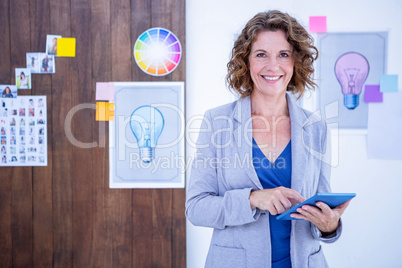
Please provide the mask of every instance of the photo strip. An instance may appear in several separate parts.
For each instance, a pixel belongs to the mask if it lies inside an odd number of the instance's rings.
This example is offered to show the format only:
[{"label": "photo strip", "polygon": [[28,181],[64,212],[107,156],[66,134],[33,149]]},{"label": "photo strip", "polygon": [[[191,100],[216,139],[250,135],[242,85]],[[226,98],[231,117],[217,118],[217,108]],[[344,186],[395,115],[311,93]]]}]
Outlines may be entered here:
[{"label": "photo strip", "polygon": [[31,73],[42,73],[40,74],[49,73],[55,73],[55,60],[54,55],[48,55],[45,53],[32,52],[30,53],[26,53],[27,67],[27,68],[31,70]]}]

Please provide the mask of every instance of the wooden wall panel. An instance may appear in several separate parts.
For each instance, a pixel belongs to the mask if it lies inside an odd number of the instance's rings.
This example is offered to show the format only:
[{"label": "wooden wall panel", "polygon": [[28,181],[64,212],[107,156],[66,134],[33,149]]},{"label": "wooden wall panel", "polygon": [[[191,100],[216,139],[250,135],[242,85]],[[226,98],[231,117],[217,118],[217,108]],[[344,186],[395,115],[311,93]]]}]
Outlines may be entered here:
[{"label": "wooden wall panel", "polygon": [[[52,229],[53,225],[52,190],[52,135],[52,131],[48,127],[48,139],[47,143],[48,147],[48,167],[33,167],[33,182],[32,186],[33,190],[33,261],[34,267],[51,267],[53,258],[53,234]],[[46,35],[50,33],[50,0],[30,0],[30,32],[31,47],[30,51],[35,52],[44,51],[46,44]],[[52,120],[52,102],[50,98],[52,91],[52,75],[32,75],[32,82],[33,86],[31,95],[44,95],[48,96],[47,103],[47,119],[50,127]]]},{"label": "wooden wall panel", "polygon": [[[6,168],[1,168],[0,177],[1,184],[0,189],[0,263],[5,267],[12,267],[12,228],[11,230],[12,222],[12,180],[13,168],[8,167]],[[2,41],[2,47],[0,51],[0,82],[5,83],[11,83],[11,66],[10,57],[11,53],[10,48],[10,39],[5,37]],[[10,37],[10,5],[9,1],[0,1],[0,36]]]},{"label": "wooden wall panel", "polygon": [[[98,267],[113,267],[113,236],[113,221],[111,193],[108,189],[108,151],[107,147],[95,147],[93,150],[93,159],[94,163],[93,170],[93,205],[95,206],[93,212],[93,228],[94,236],[92,244],[93,256],[92,255],[93,266]],[[92,65],[92,76],[93,86],[95,86],[95,82],[100,82],[111,81],[111,44],[110,21],[110,0],[97,0],[91,2],[91,7]],[[105,129],[106,133],[105,139],[108,140],[108,130],[107,125],[103,122],[95,122],[93,130],[95,136],[98,132],[100,128]]]},{"label": "wooden wall panel", "polygon": [[[45,52],[47,34],[59,34],[65,37],[76,37],[76,58],[56,58],[56,74],[32,74],[33,90],[19,91],[19,94],[47,95],[48,143],[48,167],[30,167],[0,168],[0,267],[185,267],[185,220],[184,211],[185,189],[109,189],[108,123],[95,121],[94,106],[95,100],[96,82],[117,81],[185,81],[185,53],[177,70],[171,74],[161,77],[148,76],[138,68],[133,57],[133,46],[138,36],[150,27],[162,27],[173,31],[179,38],[185,49],[185,0],[0,0],[0,34],[3,38],[0,53],[0,84],[15,83],[14,68],[26,66],[25,52]],[[65,128],[66,117],[70,123]],[[72,137],[82,145],[74,143]]]},{"label": "wooden wall panel", "polygon": [[[72,106],[75,111],[71,119],[71,132],[74,138],[79,142],[85,144],[91,144],[94,140],[93,130],[95,113],[93,109],[80,107],[84,104],[89,104],[93,102],[94,96],[94,91],[92,87],[92,69],[91,58],[92,54],[91,41],[91,5],[90,0],[71,0],[71,19],[71,36],[76,38],[76,58],[80,60],[72,59]],[[73,210],[73,216],[72,220],[73,228],[72,239],[73,267],[91,267],[91,254],[93,234],[92,194],[93,184],[93,163],[92,156],[93,150],[77,143],[77,146],[73,146],[72,155],[72,182],[73,198],[72,202]]]},{"label": "wooden wall panel", "polygon": [[[18,167],[13,169],[12,182],[12,214],[13,266],[20,267],[26,267],[33,265],[33,235],[32,228],[33,224],[32,205],[32,167]],[[26,62],[26,58],[24,53],[20,53],[20,51],[30,51],[30,27],[25,27],[21,28],[21,25],[30,25],[29,9],[25,8],[27,3],[23,0],[10,1],[10,34],[11,56],[11,83],[15,85],[15,67],[24,66]],[[27,92],[20,92],[23,94]]]},{"label": "wooden wall panel", "polygon": [[[52,173],[53,181],[52,185],[53,227],[53,267],[68,267],[72,266],[73,248],[72,238],[73,230],[73,211],[72,200],[73,196],[72,179],[72,151],[73,147],[65,135],[64,122],[67,115],[72,106],[72,70],[71,63],[72,59],[68,58],[55,58],[56,73],[52,75],[52,93],[50,98],[52,103],[52,119],[51,126],[47,127],[52,129]],[[57,34],[68,37],[71,36],[71,22],[70,1],[62,0],[50,0],[50,28],[51,34]]]}]

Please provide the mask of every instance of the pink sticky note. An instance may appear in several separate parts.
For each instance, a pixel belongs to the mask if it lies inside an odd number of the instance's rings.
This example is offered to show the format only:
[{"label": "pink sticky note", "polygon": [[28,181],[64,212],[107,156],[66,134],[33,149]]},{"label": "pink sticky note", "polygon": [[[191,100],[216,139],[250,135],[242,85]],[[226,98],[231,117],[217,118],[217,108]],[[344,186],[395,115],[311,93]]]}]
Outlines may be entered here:
[{"label": "pink sticky note", "polygon": [[327,32],[327,17],[325,16],[310,16],[309,19],[309,31],[312,32]]},{"label": "pink sticky note", "polygon": [[110,82],[97,82],[96,85],[96,98],[97,102],[98,100],[107,101],[114,100],[114,83]]},{"label": "pink sticky note", "polygon": [[383,94],[380,90],[380,85],[365,85],[364,97],[364,101],[367,103],[372,102],[383,102]]}]

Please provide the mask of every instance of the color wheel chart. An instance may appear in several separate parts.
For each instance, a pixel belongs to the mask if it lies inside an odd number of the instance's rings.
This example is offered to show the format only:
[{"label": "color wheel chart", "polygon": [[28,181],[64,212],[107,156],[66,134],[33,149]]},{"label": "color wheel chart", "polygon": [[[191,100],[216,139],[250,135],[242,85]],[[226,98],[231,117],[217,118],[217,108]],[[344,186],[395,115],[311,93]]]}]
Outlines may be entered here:
[{"label": "color wheel chart", "polygon": [[136,62],[140,69],[141,69],[146,73],[153,76],[162,76],[171,73],[178,65],[180,61],[182,51],[180,41],[173,33],[166,29],[162,28],[153,28],[144,32],[136,41],[134,48],[134,57]]}]

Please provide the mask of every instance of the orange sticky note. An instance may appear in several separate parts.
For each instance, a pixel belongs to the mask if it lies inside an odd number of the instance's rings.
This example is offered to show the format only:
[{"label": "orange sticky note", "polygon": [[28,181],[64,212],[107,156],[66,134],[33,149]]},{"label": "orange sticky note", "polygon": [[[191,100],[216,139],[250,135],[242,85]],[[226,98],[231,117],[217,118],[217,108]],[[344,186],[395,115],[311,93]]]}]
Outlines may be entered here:
[{"label": "orange sticky note", "polygon": [[76,47],[76,39],[74,38],[58,38],[57,41],[57,56],[64,57],[75,57]]},{"label": "orange sticky note", "polygon": [[104,102],[96,102],[96,121],[113,121],[114,119],[114,112],[115,108],[114,103]]},{"label": "orange sticky note", "polygon": [[325,16],[310,16],[309,19],[309,31],[312,32],[327,32],[327,17]]}]

